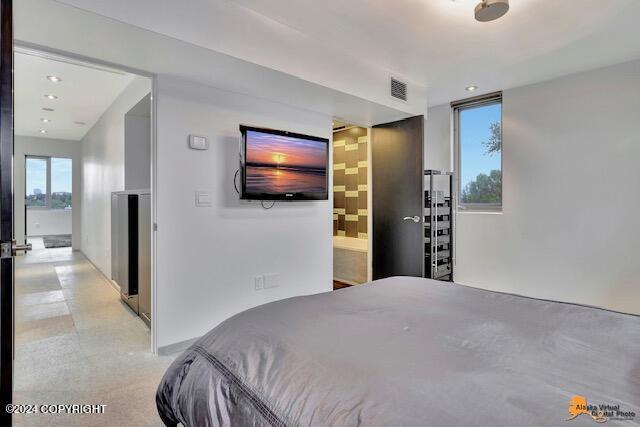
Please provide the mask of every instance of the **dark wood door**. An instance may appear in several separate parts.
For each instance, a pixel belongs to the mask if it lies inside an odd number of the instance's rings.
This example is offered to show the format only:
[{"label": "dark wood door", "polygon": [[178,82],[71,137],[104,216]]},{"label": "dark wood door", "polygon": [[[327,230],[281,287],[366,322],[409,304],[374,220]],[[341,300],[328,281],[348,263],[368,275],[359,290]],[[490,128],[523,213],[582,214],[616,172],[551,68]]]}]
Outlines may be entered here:
[{"label": "dark wood door", "polygon": [[12,240],[13,236],[13,81],[13,41],[12,18],[12,0],[0,0],[0,154],[0,239],[2,247],[0,263],[0,425],[11,425],[11,414],[6,411],[6,406],[12,402],[13,380],[13,329],[14,313],[13,308],[14,272]]},{"label": "dark wood door", "polygon": [[423,168],[424,116],[417,116],[403,120],[374,126],[372,130],[371,144],[372,204],[372,270],[373,280],[398,275],[422,277],[424,260],[423,255]]}]

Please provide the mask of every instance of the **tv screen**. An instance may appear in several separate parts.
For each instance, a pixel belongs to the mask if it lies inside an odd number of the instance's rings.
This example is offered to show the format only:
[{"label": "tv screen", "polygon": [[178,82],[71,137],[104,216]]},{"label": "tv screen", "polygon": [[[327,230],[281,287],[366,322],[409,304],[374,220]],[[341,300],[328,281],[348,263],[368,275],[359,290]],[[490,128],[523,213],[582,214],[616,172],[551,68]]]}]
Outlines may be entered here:
[{"label": "tv screen", "polygon": [[246,199],[271,200],[326,200],[328,196],[328,176],[327,172],[328,158],[328,139],[282,131],[241,126],[242,140],[241,168],[242,174],[242,189],[241,198]]}]

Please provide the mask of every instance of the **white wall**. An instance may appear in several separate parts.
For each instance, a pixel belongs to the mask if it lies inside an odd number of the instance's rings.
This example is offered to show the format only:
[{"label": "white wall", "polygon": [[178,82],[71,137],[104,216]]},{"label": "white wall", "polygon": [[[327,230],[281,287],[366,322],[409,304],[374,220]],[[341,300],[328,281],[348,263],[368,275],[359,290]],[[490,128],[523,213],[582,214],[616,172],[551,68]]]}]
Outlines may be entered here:
[{"label": "white wall", "polygon": [[[262,209],[259,202],[240,202],[233,186],[233,177],[239,162],[239,124],[251,124],[331,138],[331,117],[252,97],[185,82],[168,76],[159,76],[157,83],[157,271],[156,298],[157,302],[156,335],[158,348],[199,336],[230,316],[254,306],[282,298],[332,290],[332,213],[330,201],[277,203],[271,210]],[[254,291],[254,275],[279,272],[280,287]],[[211,145],[208,151],[189,150],[187,138],[190,133],[207,136]],[[194,207],[194,192],[199,189],[212,191],[213,207]]]},{"label": "white wall", "polygon": [[150,117],[146,117],[127,114],[125,117],[125,190],[142,189],[150,189],[151,165],[151,122]]},{"label": "white wall", "polygon": [[59,235],[72,234],[72,226],[73,214],[71,209],[29,209],[26,218],[26,224],[27,236]]},{"label": "white wall", "polygon": [[[627,312],[640,313],[640,265],[637,261],[640,253],[640,192],[637,187],[640,182],[640,133],[637,128],[640,115],[640,60],[607,68],[572,75],[546,82],[508,90],[503,93],[503,210],[502,214],[480,213],[460,213],[457,217],[457,260],[455,280],[460,283],[488,289],[556,300],[587,304]],[[450,148],[449,117],[449,106],[433,107],[429,113],[426,163],[430,163],[429,153],[445,153]]]},{"label": "white wall", "polygon": [[25,179],[25,155],[33,155],[72,158],[72,203],[73,207],[72,220],[72,245],[74,250],[79,250],[81,242],[81,222],[82,202],[81,179],[82,175],[81,158],[81,146],[79,142],[73,141],[15,135],[14,148],[14,222],[14,234],[17,242],[25,242],[25,211],[24,200],[26,184]]},{"label": "white wall", "polygon": [[151,122],[150,113],[151,111],[150,94],[142,99],[136,106],[125,115],[125,190],[149,189],[151,184]]},{"label": "white wall", "polygon": [[124,190],[124,158],[125,114],[145,96],[151,91],[151,80],[141,77],[136,77],[89,131],[81,142],[83,170],[82,179],[82,251],[108,278],[111,274],[111,192]]},{"label": "white wall", "polygon": [[425,159],[425,168],[446,171],[451,171],[453,154],[452,147],[450,143],[450,136],[452,131],[451,116],[451,109],[449,105],[444,105],[431,108],[430,107],[428,117],[425,123],[425,145],[424,149]]}]

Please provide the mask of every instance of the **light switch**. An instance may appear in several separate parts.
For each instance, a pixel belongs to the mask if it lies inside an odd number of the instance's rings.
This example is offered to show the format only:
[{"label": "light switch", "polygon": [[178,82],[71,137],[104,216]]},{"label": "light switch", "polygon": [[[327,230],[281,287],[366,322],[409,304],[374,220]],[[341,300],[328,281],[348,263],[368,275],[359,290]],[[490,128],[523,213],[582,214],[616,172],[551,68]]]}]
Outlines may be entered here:
[{"label": "light switch", "polygon": [[207,138],[203,136],[193,135],[189,135],[189,146],[191,149],[200,150],[207,150],[208,148],[208,143]]},{"label": "light switch", "polygon": [[279,286],[279,274],[275,273],[271,273],[273,274],[265,274],[264,277],[264,289],[274,288]]},{"label": "light switch", "polygon": [[198,190],[195,192],[195,196],[196,206],[199,207],[208,207],[212,206],[212,196],[211,191],[207,190]]}]

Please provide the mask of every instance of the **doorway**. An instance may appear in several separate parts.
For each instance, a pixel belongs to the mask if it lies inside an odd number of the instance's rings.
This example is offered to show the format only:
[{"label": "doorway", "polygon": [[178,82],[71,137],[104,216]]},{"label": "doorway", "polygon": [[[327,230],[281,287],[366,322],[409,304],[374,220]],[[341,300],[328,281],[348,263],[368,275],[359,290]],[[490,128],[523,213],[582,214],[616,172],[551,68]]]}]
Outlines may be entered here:
[{"label": "doorway", "polygon": [[366,283],[372,280],[393,276],[406,276],[423,277],[425,233],[423,212],[424,194],[424,116],[416,116],[389,123],[378,124],[368,128],[356,125],[337,119],[333,120],[333,250],[334,289]]},{"label": "doorway", "polygon": [[333,166],[333,259],[334,289],[363,284],[369,281],[371,276],[370,247],[370,174],[369,160],[370,156],[370,129],[335,119],[332,124],[333,128],[332,150]]},{"label": "doorway", "polygon": [[[170,359],[151,356],[153,331],[151,323],[152,225],[152,78],[73,56],[18,46],[15,51],[15,138],[14,150],[16,191],[14,195],[16,241],[32,244],[32,251],[15,257],[15,320],[13,376],[13,403],[102,404],[112,408],[131,408],[121,414],[109,414],[109,420],[117,420],[119,415],[135,424],[153,424],[157,419],[155,412],[132,407],[129,403],[152,394]],[[135,248],[147,248],[145,266],[138,268],[116,262],[113,242],[118,239],[119,228],[112,227],[112,197],[118,193],[144,195],[148,208],[135,218],[135,229],[141,231],[140,237],[127,234],[126,239],[136,239]],[[130,303],[131,289],[123,289],[121,270],[138,272],[147,279],[145,317]],[[51,420],[43,416],[34,420],[33,414],[14,414],[14,421],[29,424]],[[88,423],[96,420],[69,414],[69,418],[57,417],[60,423]],[[133,219],[125,217],[125,231],[134,230]]]}]

